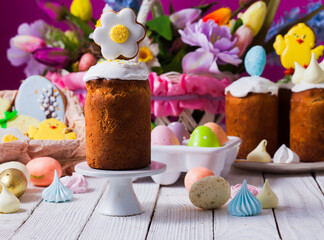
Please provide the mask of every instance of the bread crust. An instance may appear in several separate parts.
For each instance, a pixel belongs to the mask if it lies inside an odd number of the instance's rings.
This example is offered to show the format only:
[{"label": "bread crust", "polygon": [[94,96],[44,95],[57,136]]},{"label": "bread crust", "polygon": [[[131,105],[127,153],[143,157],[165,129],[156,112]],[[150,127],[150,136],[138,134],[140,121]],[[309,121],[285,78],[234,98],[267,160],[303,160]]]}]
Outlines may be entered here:
[{"label": "bread crust", "polygon": [[148,80],[124,80],[114,79],[112,80],[100,79],[88,81],[86,84],[87,88],[87,94],[85,104],[86,147],[86,156],[89,167],[100,169],[118,170],[137,169],[147,167],[151,161],[151,94]]}]

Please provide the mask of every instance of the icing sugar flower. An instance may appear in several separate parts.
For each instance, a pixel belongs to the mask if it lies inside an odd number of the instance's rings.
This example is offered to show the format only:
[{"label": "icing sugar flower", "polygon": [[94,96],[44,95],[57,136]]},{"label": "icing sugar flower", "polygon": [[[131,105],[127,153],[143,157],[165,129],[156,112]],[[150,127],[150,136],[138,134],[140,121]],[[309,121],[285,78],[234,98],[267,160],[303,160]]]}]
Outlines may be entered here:
[{"label": "icing sugar flower", "polygon": [[101,51],[104,58],[109,59],[114,59],[119,58],[130,59],[134,58],[137,54],[139,50],[138,44],[144,39],[145,35],[145,28],[140,24],[136,21],[136,16],[134,12],[130,9],[126,8],[118,13],[111,11],[106,12],[102,14],[101,19],[101,26],[95,29],[94,34],[94,40],[97,44],[101,46]]}]

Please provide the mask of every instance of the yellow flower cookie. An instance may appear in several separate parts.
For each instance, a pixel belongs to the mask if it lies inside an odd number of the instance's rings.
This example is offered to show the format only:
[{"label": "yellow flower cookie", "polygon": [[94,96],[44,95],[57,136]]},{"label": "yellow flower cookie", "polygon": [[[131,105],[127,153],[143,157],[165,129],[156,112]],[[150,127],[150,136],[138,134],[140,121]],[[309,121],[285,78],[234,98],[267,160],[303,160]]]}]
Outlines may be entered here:
[{"label": "yellow flower cookie", "polygon": [[65,124],[54,118],[49,118],[51,119],[47,119],[42,122],[41,123],[38,128],[36,128],[32,126],[28,129],[28,136],[33,139],[42,140],[59,140],[72,139],[76,139],[76,134],[72,132],[66,133],[67,127]]}]

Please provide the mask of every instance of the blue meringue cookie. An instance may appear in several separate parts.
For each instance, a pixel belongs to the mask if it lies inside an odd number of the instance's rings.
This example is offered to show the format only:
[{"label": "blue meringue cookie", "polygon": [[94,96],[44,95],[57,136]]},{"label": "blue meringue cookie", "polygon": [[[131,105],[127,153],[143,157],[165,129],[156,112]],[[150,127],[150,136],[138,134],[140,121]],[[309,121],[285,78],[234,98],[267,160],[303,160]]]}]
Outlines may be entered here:
[{"label": "blue meringue cookie", "polygon": [[71,201],[73,197],[73,193],[71,190],[64,186],[64,185],[60,180],[57,174],[57,172],[55,169],[55,173],[53,181],[51,185],[45,189],[42,193],[42,199],[47,202],[53,202],[57,203],[62,202]]},{"label": "blue meringue cookie", "polygon": [[248,190],[246,180],[244,180],[240,191],[239,192],[229,204],[228,207],[228,211],[231,215],[240,217],[251,216],[259,214],[261,212],[262,208],[261,202],[255,197],[254,197],[252,193]]}]

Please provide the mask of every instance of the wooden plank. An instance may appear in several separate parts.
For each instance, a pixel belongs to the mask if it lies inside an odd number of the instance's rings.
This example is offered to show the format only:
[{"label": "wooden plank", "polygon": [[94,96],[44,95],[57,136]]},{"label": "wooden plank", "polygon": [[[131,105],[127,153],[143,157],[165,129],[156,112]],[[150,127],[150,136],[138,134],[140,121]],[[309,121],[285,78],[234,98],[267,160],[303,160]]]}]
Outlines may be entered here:
[{"label": "wooden plank", "polygon": [[147,238],[148,239],[166,239],[170,240],[174,239],[179,240],[183,239],[187,240],[194,239],[213,239],[213,211],[205,211],[199,210],[190,202],[187,190],[184,188],[183,175],[176,184],[169,186],[161,187],[160,193],[155,210]]},{"label": "wooden plank", "polygon": [[[271,209],[263,209],[260,215],[248,217],[236,217],[229,214],[227,210],[227,204],[219,209],[214,210],[214,225],[215,239],[250,239],[253,235],[253,239],[280,239],[276,226],[275,219],[273,213]],[[231,185],[241,184],[245,178],[248,184],[254,185],[260,189],[262,188],[264,182],[262,174],[258,172],[249,172],[241,170],[234,168],[232,168],[230,172],[226,178]]]},{"label": "wooden plank", "polygon": [[282,239],[323,239],[324,233],[324,197],[313,177],[309,174],[290,175],[276,174],[265,174],[265,177],[268,178],[272,189],[277,195],[279,199],[279,206],[274,210],[279,229]]},{"label": "wooden plank", "polygon": [[79,235],[87,222],[99,200],[104,190],[107,186],[108,179],[100,178],[87,178],[89,185],[88,192],[80,194],[75,194],[73,199],[71,202],[59,203],[54,203],[42,202],[34,211],[30,217],[21,227],[13,237],[12,239],[55,239],[70,239],[68,240],[76,239]]},{"label": "wooden plank", "polygon": [[21,202],[20,209],[17,213],[5,214],[0,214],[0,239],[8,239],[14,235],[14,234],[21,225],[29,218],[33,211],[39,204],[41,201],[41,193],[43,189],[43,188],[36,187],[31,184],[29,184],[27,190],[24,194],[20,199]]},{"label": "wooden plank", "polygon": [[159,190],[159,185],[153,182],[151,178],[143,178],[137,180],[134,184],[134,190],[138,198],[145,210],[143,214],[135,216],[125,217],[114,217],[106,216],[102,215],[95,210],[88,223],[85,227],[79,239],[91,240],[102,239],[130,239],[134,240],[141,239],[145,239],[149,225],[151,220],[151,216],[154,208]]},{"label": "wooden plank", "polygon": [[316,181],[318,184],[323,194],[324,194],[324,172],[316,172],[314,173]]}]

